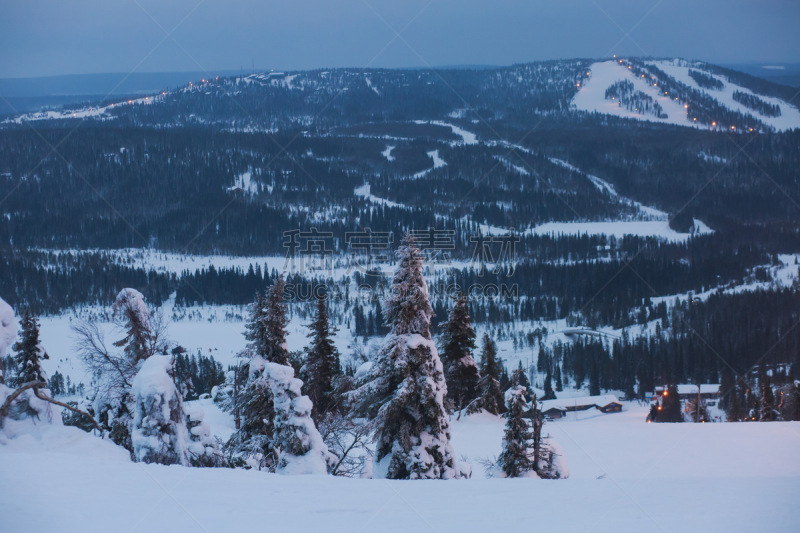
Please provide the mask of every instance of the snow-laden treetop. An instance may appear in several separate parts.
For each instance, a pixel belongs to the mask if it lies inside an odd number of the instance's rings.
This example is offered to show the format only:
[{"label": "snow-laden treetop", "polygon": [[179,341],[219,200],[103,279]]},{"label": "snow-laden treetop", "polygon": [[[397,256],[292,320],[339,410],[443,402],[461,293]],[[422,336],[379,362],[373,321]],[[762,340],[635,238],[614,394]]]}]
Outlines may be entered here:
[{"label": "snow-laden treetop", "polygon": [[13,310],[11,306],[0,297],[0,357],[5,356],[8,349],[14,341],[16,334],[16,323]]}]

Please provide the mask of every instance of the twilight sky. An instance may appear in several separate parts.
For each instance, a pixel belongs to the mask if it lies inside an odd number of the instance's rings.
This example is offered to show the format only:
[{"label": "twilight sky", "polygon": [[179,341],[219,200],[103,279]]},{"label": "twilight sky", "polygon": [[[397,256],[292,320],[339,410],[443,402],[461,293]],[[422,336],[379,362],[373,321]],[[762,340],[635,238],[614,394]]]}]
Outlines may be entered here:
[{"label": "twilight sky", "polygon": [[125,0],[1,0],[0,13],[0,78],[85,73],[126,72],[249,70],[253,61],[257,69],[304,69],[322,67],[396,67],[471,64],[507,64],[536,60],[575,57],[604,57],[614,53],[626,55],[678,56],[720,63],[769,62],[800,62],[800,0]]}]

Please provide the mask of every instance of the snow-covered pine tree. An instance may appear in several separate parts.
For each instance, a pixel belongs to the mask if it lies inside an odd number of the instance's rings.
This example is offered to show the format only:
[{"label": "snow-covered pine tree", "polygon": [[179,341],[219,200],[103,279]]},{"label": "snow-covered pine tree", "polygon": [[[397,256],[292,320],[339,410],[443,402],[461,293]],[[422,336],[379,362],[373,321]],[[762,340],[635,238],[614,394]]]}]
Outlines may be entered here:
[{"label": "snow-covered pine tree", "polygon": [[135,406],[131,383],[141,367],[142,362],[152,355],[166,351],[165,330],[159,314],[151,314],[145,304],[143,295],[134,289],[126,288],[119,292],[113,305],[113,318],[118,329],[124,332],[123,338],[113,343],[113,347],[107,346],[102,332],[94,322],[80,322],[72,327],[78,338],[77,347],[85,366],[93,373],[95,388],[92,408],[101,426],[108,431],[111,440],[127,449],[133,454],[130,429]]},{"label": "snow-covered pine tree", "polygon": [[745,416],[744,408],[743,407],[744,401],[742,394],[741,387],[734,383],[733,387],[728,394],[728,405],[726,411],[726,415],[727,421],[742,421]]},{"label": "snow-covered pine tree", "polygon": [[494,342],[486,332],[483,339],[483,346],[481,356],[481,366],[480,370],[481,378],[480,382],[481,386],[481,407],[492,414],[501,414],[504,410],[503,394],[500,385],[500,379],[502,371],[502,365],[497,358],[497,350]]},{"label": "snow-covered pine tree", "polygon": [[656,419],[656,422],[669,422],[674,423],[679,422],[683,422],[683,414],[681,408],[680,398],[678,394],[678,390],[676,385],[670,385],[667,389],[667,394],[661,398],[661,408]]},{"label": "snow-covered pine tree", "polygon": [[260,318],[263,329],[263,353],[257,350],[256,353],[267,361],[283,365],[290,365],[289,352],[286,337],[286,327],[288,323],[287,306],[284,300],[285,282],[282,275],[277,277],[274,283],[265,295],[263,317]]},{"label": "snow-covered pine tree", "polygon": [[433,312],[423,271],[422,256],[412,237],[407,234],[398,250],[399,265],[392,282],[391,291],[383,306],[386,321],[391,330],[369,372],[368,381],[353,393],[357,409],[371,418],[377,433],[376,462],[372,476],[396,479],[450,479],[462,477],[450,440],[449,420],[444,405],[446,389],[442,365],[435,346],[431,339],[430,323]]},{"label": "snow-covered pine tree", "polygon": [[335,330],[330,326],[326,305],[327,295],[320,295],[317,300],[317,314],[315,320],[309,326],[311,330],[310,337],[311,343],[308,349],[305,363],[302,369],[306,393],[313,403],[312,417],[317,425],[326,414],[339,409],[333,396],[335,380],[341,375],[341,370],[339,354],[331,338]]},{"label": "snow-covered pine tree", "polygon": [[[16,333],[16,327],[13,308],[0,297],[0,361],[5,358],[9,347],[13,344]],[[0,363],[0,384],[4,384],[5,379],[2,366]]]},{"label": "snow-covered pine tree", "polygon": [[153,355],[144,361],[132,384],[132,391],[134,398],[134,411],[131,426],[131,438],[134,461],[150,463],[189,465],[189,439],[182,397],[174,382],[174,371],[172,357],[163,355]]},{"label": "snow-covered pine tree", "polygon": [[[262,356],[254,355],[249,348],[238,355],[247,361],[233,378],[238,379],[240,373],[246,373],[247,377],[241,390],[227,405],[231,412],[238,413],[241,421],[240,426],[225,445],[225,450],[232,455],[260,469],[273,470],[275,463],[272,453],[272,439],[274,432],[275,413],[272,392],[262,375],[261,371],[253,364],[264,360]],[[233,383],[234,390],[237,384]]]},{"label": "snow-covered pine tree", "polygon": [[311,474],[326,474],[336,463],[335,457],[328,450],[311,417],[312,403],[308,396],[304,396],[301,392],[303,384],[301,380],[294,378],[293,367],[265,361],[261,358],[254,358],[251,364],[251,371],[256,371],[271,391],[274,402],[275,415],[274,424],[274,434],[271,442],[275,461],[275,472],[292,475]]},{"label": "snow-covered pine tree", "polygon": [[507,410],[505,414],[506,420],[502,451],[499,459],[500,467],[506,477],[536,477],[534,470],[533,452],[532,448],[534,436],[528,419],[523,416],[529,407],[525,397],[527,393],[526,387],[517,384],[505,392],[505,403]]},{"label": "snow-covered pine tree", "polygon": [[725,366],[720,373],[720,392],[719,407],[726,411],[730,408],[732,398],[735,394],[736,383],[734,374],[730,367]]},{"label": "snow-covered pine tree", "polygon": [[153,338],[153,331],[150,324],[150,316],[142,294],[134,289],[125,288],[118,294],[112,308],[114,313],[125,325],[126,336],[113,344],[117,347],[123,347],[125,354],[129,360],[135,363],[142,361],[154,353],[152,344]]},{"label": "snow-covered pine tree", "polygon": [[275,414],[272,392],[263,374],[263,366],[253,364],[262,361],[289,366],[289,355],[286,339],[285,327],[288,322],[286,305],[283,300],[285,284],[282,276],[278,276],[272,286],[262,298],[257,295],[251,307],[246,337],[249,341],[248,348],[239,354],[246,362],[241,370],[247,374],[247,382],[230,406],[233,412],[238,412],[241,419],[240,427],[225,445],[226,451],[244,460],[248,460],[261,469],[274,470],[276,466],[273,445]]},{"label": "snow-covered pine tree", "polygon": [[39,341],[39,324],[36,317],[27,309],[23,314],[20,324],[20,340],[13,345],[13,349],[16,353],[15,357],[18,368],[18,373],[16,381],[17,385],[37,381],[47,383],[47,377],[41,365],[41,360],[49,358]]},{"label": "snow-covered pine tree", "polygon": [[250,352],[265,357],[266,355],[266,329],[264,325],[266,313],[266,293],[256,292],[253,302],[249,305],[249,315],[248,320],[245,325],[245,338],[247,339]]},{"label": "snow-covered pine tree", "polygon": [[215,467],[224,465],[224,459],[219,447],[219,441],[212,436],[209,425],[204,422],[205,415],[203,409],[198,405],[193,405],[190,407],[185,405],[186,421],[186,425],[188,432],[189,441],[188,446],[188,456],[191,466],[204,467]]},{"label": "snow-covered pine tree", "polygon": [[448,393],[447,397],[452,409],[457,410],[463,409],[478,397],[480,374],[472,353],[476,346],[475,341],[476,335],[472,326],[466,296],[461,295],[456,300],[447,320],[442,326],[443,330],[441,338],[442,351],[441,356]]}]

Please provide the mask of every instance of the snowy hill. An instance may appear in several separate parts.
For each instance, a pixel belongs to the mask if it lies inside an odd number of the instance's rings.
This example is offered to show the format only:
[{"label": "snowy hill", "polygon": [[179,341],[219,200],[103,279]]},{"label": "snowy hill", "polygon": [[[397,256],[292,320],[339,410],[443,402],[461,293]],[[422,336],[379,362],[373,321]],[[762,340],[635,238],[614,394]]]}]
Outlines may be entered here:
[{"label": "snowy hill", "polygon": [[[626,403],[624,412],[581,420],[569,418],[544,427],[561,442],[572,475],[567,480],[483,479],[477,463],[473,479],[447,482],[359,480],[320,476],[283,476],[250,470],[188,468],[131,463],[123,449],[71,427],[39,425],[0,441],[0,483],[13,489],[0,498],[0,531],[60,531],[105,532],[114,529],[158,532],[256,530],[267,524],[270,530],[309,531],[323,528],[327,531],[516,531],[534,527],[545,530],[634,532],[690,529],[694,531],[790,531],[800,509],[791,495],[800,490],[800,464],[792,459],[800,442],[800,423],[745,424],[644,424],[645,408]],[[496,417],[481,415],[453,422],[453,442],[456,452],[474,459],[499,454],[503,420]]]},{"label": "snowy hill", "polygon": [[[800,127],[800,112],[796,105],[778,97],[745,86],[739,78],[733,79],[705,63],[680,60],[639,61],[635,60],[613,59],[592,64],[572,101],[576,109],[632,119],[693,127],[752,131],[761,130],[784,131]],[[713,109],[727,112],[714,115]]]}]

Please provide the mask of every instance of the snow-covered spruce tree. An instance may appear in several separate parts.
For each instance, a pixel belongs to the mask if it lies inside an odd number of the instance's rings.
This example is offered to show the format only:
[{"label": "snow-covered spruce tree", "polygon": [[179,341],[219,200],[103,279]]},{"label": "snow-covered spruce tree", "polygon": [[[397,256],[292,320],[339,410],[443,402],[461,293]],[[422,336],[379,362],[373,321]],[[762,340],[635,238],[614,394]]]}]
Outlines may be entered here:
[{"label": "snow-covered spruce tree", "polygon": [[153,332],[150,326],[150,316],[142,294],[134,289],[126,288],[119,293],[112,307],[114,313],[124,324],[126,333],[125,337],[113,343],[117,347],[122,347],[128,359],[137,363],[152,355],[152,338]]},{"label": "snow-covered spruce tree", "polygon": [[661,407],[656,418],[656,422],[667,422],[672,423],[683,422],[683,414],[681,408],[680,398],[678,394],[678,390],[676,385],[670,385],[667,389],[667,394],[661,398]]},{"label": "snow-covered spruce tree", "polygon": [[20,324],[20,340],[13,345],[18,371],[16,385],[32,382],[47,382],[47,377],[41,365],[41,360],[49,358],[39,341],[39,323],[30,311],[26,310],[23,314]]},{"label": "snow-covered spruce tree", "polygon": [[163,352],[166,348],[165,329],[159,315],[150,313],[144,301],[143,295],[134,289],[126,288],[119,292],[113,305],[113,317],[117,328],[123,332],[123,337],[109,346],[97,324],[92,322],[81,322],[72,327],[78,339],[77,349],[85,365],[92,373],[94,386],[93,413],[112,441],[128,449],[134,458],[130,431],[134,407],[134,396],[132,392],[132,383],[143,361],[154,354]]},{"label": "snow-covered spruce tree", "polygon": [[535,477],[533,457],[534,453],[532,449],[534,436],[528,420],[523,416],[529,407],[525,398],[527,391],[524,386],[517,385],[505,391],[505,402],[507,410],[505,414],[506,420],[502,452],[499,458],[501,469],[506,477],[531,477]]},{"label": "snow-covered spruce tree", "polygon": [[274,470],[276,466],[272,442],[274,431],[275,412],[272,392],[265,378],[262,374],[263,368],[259,362],[265,361],[288,366],[290,364],[285,329],[288,320],[286,316],[286,305],[283,300],[285,285],[282,276],[277,278],[272,287],[261,297],[257,296],[251,308],[246,337],[249,341],[248,347],[238,355],[246,361],[242,369],[248,376],[246,383],[233,402],[229,402],[230,410],[239,414],[242,424],[225,445],[225,449],[229,454],[247,462],[260,469]]},{"label": "snow-covered spruce tree", "polygon": [[444,405],[446,388],[441,361],[431,337],[430,322],[433,312],[429,299],[427,284],[423,276],[422,256],[412,237],[406,235],[398,251],[399,265],[392,282],[391,291],[383,306],[386,321],[390,332],[369,372],[368,381],[352,393],[357,410],[371,418],[376,431],[377,446],[373,476],[394,479],[450,479],[462,477],[450,440],[450,428]]},{"label": "snow-covered spruce tree", "polygon": [[[16,334],[16,327],[13,308],[0,297],[0,360],[5,358],[8,350],[14,341]],[[0,384],[4,384],[5,378],[3,374],[3,369],[0,365]]]},{"label": "snow-covered spruce tree", "polygon": [[204,411],[199,405],[193,405],[190,407],[185,405],[186,421],[186,425],[188,432],[189,441],[188,446],[188,455],[190,466],[205,467],[216,467],[224,465],[224,458],[220,450],[219,441],[212,436],[208,424],[204,422]]},{"label": "snow-covered spruce tree", "polygon": [[482,377],[480,381],[481,389],[481,394],[480,407],[493,414],[501,414],[504,410],[504,402],[499,380],[502,372],[502,365],[497,358],[497,350],[494,342],[486,332],[483,339],[483,347],[481,355],[481,367],[480,372]]},{"label": "snow-covered spruce tree", "polygon": [[294,378],[294,369],[290,366],[265,361],[261,358],[254,358],[251,362],[251,372],[256,372],[271,391],[275,409],[274,432],[271,442],[275,464],[274,470],[279,473],[296,475],[305,474],[326,474],[336,463],[335,457],[328,450],[311,417],[312,401],[301,393],[303,384],[301,380]]},{"label": "snow-covered spruce tree", "polygon": [[258,348],[255,353],[267,361],[283,365],[290,365],[289,352],[286,337],[286,327],[288,323],[287,306],[284,300],[285,282],[282,275],[277,278],[272,286],[267,292],[264,299],[264,308],[263,315],[260,320],[263,329],[261,336],[263,340],[260,344],[254,347]]},{"label": "snow-covered spruce tree", "polygon": [[322,418],[328,413],[338,410],[334,396],[335,381],[342,374],[341,370],[339,354],[331,338],[335,330],[330,325],[326,305],[327,295],[320,295],[317,299],[317,314],[315,319],[309,326],[311,330],[310,337],[311,343],[307,350],[306,361],[302,368],[302,376],[304,380],[306,393],[313,403],[312,417],[315,423],[319,424]]},{"label": "snow-covered spruce tree", "polygon": [[[259,469],[274,470],[275,462],[272,452],[272,439],[274,432],[275,413],[272,392],[262,375],[257,363],[264,361],[263,357],[254,354],[247,348],[238,355],[246,360],[239,372],[246,372],[247,377],[241,390],[225,406],[233,413],[238,413],[240,420],[240,427],[232,435],[224,447],[234,464],[241,461]],[[234,391],[237,383],[233,383]]]},{"label": "snow-covered spruce tree", "polygon": [[131,426],[131,437],[134,459],[138,462],[189,465],[189,437],[182,397],[174,382],[174,370],[171,356],[161,355],[153,355],[145,360],[133,380],[132,391],[134,398],[134,411]]},{"label": "snow-covered spruce tree", "polygon": [[462,295],[457,298],[446,322],[442,325],[443,329],[441,340],[442,349],[441,354],[448,394],[447,398],[451,409],[459,411],[467,406],[478,397],[480,374],[472,353],[475,348],[475,341],[476,335],[472,326],[466,296]]}]

